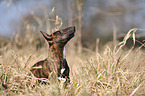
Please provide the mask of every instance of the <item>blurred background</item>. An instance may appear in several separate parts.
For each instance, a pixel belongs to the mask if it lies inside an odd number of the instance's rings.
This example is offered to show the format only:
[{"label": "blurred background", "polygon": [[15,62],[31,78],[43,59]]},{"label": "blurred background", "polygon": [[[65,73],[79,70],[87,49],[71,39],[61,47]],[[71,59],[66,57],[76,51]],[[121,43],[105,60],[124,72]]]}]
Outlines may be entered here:
[{"label": "blurred background", "polygon": [[[38,41],[36,45],[39,49],[42,45],[43,40],[39,39],[38,35],[40,35],[39,31],[43,31],[48,33],[52,33],[56,30],[68,27],[69,26],[76,26],[76,34],[75,38],[71,41],[72,43],[68,45],[74,48],[73,49],[77,50],[79,53],[88,49],[93,50],[99,50],[95,47],[99,44],[99,46],[103,45],[107,42],[112,41],[116,42],[118,40],[122,40],[126,33],[132,28],[138,28],[145,29],[145,0],[28,0],[0,0],[0,32],[1,38],[11,38],[16,42],[18,47],[24,46],[23,43],[28,44],[29,42]],[[145,36],[145,31],[137,31],[136,37],[143,43]],[[34,36],[38,37],[37,39],[33,39]],[[5,46],[5,43],[0,45]],[[130,42],[129,44],[128,46],[130,46]]]}]

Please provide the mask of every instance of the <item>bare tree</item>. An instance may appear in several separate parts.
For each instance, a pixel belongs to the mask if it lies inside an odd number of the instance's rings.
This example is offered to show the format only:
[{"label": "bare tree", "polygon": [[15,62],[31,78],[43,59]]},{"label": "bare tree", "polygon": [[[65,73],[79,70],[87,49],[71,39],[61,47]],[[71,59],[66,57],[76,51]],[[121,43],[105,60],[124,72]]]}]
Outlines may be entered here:
[{"label": "bare tree", "polygon": [[82,44],[81,40],[82,34],[81,35],[82,29],[82,15],[83,9],[82,11],[83,5],[83,1],[85,0],[76,0],[76,2],[78,13],[78,30],[77,28],[78,36],[78,43],[77,41],[78,47],[78,53],[81,53],[82,51]]}]

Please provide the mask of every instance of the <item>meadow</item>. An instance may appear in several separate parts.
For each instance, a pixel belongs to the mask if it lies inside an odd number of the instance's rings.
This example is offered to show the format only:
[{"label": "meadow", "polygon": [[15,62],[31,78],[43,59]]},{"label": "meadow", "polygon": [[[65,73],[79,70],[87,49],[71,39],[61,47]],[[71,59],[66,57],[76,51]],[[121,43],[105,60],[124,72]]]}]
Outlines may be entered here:
[{"label": "meadow", "polygon": [[[29,70],[32,65],[38,61],[46,58],[48,54],[48,47],[46,43],[40,34],[28,34],[23,38],[16,35],[13,39],[9,39],[1,36],[0,45],[0,96],[17,96],[21,95],[26,96],[35,96],[33,95],[40,96],[144,96],[145,94],[145,50],[142,50],[143,44],[138,48],[134,48],[133,45],[131,49],[125,48],[126,40],[131,36],[133,36],[134,46],[135,42],[135,33],[137,29],[131,29],[124,38],[123,42],[118,42],[114,47],[112,42],[106,44],[101,48],[102,50],[97,52],[93,51],[86,51],[81,53],[77,53],[76,51],[71,52],[69,45],[67,45],[66,52],[66,56],[69,66],[71,70],[70,75],[71,82],[66,89],[62,87],[63,83],[56,80],[46,80],[50,85],[38,85],[36,82],[37,78],[34,77]],[[72,44],[72,41],[68,42]]]}]

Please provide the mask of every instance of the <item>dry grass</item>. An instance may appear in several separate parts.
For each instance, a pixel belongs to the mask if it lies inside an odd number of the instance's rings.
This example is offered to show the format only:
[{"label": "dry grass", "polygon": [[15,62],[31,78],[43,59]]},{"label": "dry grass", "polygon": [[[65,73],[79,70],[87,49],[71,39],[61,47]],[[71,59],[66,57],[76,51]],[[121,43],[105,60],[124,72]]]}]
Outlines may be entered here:
[{"label": "dry grass", "polygon": [[133,40],[135,40],[135,34],[134,34],[137,29],[131,29],[126,36],[123,41],[114,47],[111,47],[110,44],[106,44],[103,51],[99,53],[76,54],[78,53],[71,54],[70,55],[68,51],[66,55],[71,71],[70,75],[71,83],[66,90],[63,88],[61,83],[56,80],[45,80],[51,83],[48,85],[36,85],[36,78],[31,74],[29,70],[32,65],[36,62],[47,57],[47,45],[43,44],[41,48],[37,49],[36,46],[39,46],[40,42],[44,43],[44,40],[41,40],[40,37],[37,37],[33,34],[29,37],[36,37],[32,39],[32,41],[26,44],[25,43],[29,41],[28,37],[25,41],[19,41],[20,44],[25,44],[21,47],[17,46],[16,40],[8,40],[3,38],[0,43],[1,44],[0,51],[0,96],[7,95],[23,95],[27,96],[32,95],[49,96],[53,95],[56,96],[60,95],[61,96],[93,96],[91,95],[98,96],[137,96],[145,96],[145,55],[144,50],[138,49],[133,50],[134,46],[128,51],[122,49],[126,42],[129,37],[133,34]]}]

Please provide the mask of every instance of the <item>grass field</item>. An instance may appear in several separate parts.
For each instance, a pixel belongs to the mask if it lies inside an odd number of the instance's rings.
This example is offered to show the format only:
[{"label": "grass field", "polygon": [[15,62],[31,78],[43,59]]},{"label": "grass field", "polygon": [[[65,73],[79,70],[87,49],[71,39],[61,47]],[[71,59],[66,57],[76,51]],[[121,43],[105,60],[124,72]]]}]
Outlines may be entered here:
[{"label": "grass field", "polygon": [[[31,75],[29,70],[32,65],[38,61],[47,58],[47,53],[48,47],[45,42],[41,36],[37,36],[37,38],[34,34],[22,40],[20,39],[14,38],[14,40],[10,40],[3,37],[0,42],[0,96],[15,96],[19,95],[30,96],[58,96],[145,96],[145,51],[140,48],[134,48],[130,49],[124,48],[125,43],[129,36],[128,33],[124,40],[120,45],[114,47],[110,46],[111,44],[109,43],[103,46],[102,50],[98,53],[94,52],[87,52],[78,54],[77,52],[70,52],[71,50],[68,51],[69,45],[66,49],[66,57],[68,61],[71,70],[70,74],[71,82],[65,90],[63,87],[63,83],[59,82],[56,80],[46,80],[51,83],[48,85],[36,85],[36,78],[32,75]],[[134,35],[132,40],[135,40]]]}]

